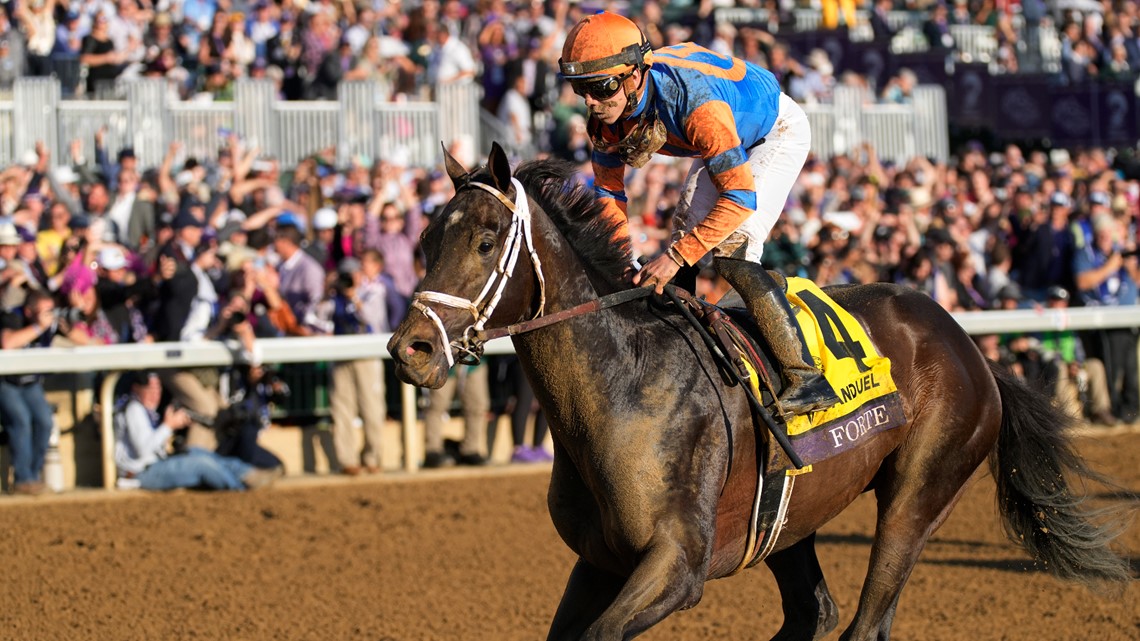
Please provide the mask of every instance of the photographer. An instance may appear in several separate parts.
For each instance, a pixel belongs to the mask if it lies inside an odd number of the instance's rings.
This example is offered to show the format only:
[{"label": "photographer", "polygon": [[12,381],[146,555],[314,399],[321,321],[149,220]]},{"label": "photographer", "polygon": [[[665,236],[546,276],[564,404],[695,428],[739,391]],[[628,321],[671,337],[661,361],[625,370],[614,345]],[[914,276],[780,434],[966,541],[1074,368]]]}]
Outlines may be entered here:
[{"label": "photographer", "polygon": [[[42,482],[44,457],[52,430],[53,418],[52,411],[45,398],[42,374],[26,374],[0,377],[0,423],[7,434],[15,478],[13,492],[23,494],[41,494],[45,488]],[[28,290],[23,307],[0,315],[0,348],[7,350],[31,349],[49,347],[57,333],[62,333],[51,294],[39,289]]]},{"label": "photographer", "polygon": [[[1125,306],[1138,304],[1137,285],[1140,281],[1140,267],[1134,247],[1125,247],[1126,236],[1123,225],[1109,213],[1100,213],[1092,219],[1093,241],[1076,253],[1074,264],[1077,286],[1085,306]],[[1105,365],[1113,416],[1125,422],[1133,422],[1140,413],[1140,383],[1138,379],[1137,344],[1137,329],[1132,327],[1100,330],[1085,345],[1090,355],[1100,358]]]},{"label": "photographer", "polygon": [[115,458],[119,471],[119,487],[138,487],[151,490],[167,490],[181,488],[203,488],[225,490],[256,489],[270,484],[278,477],[273,471],[258,469],[238,459],[195,448],[181,454],[170,454],[170,442],[175,432],[186,429],[192,422],[186,410],[169,405],[161,416],[158,411],[162,388],[159,378],[152,372],[137,372],[132,374],[130,395],[115,413],[116,433]]},{"label": "photographer", "polygon": [[[379,472],[381,464],[380,450],[386,413],[384,377],[382,363],[377,357],[333,363],[330,370],[329,400],[332,414],[334,443],[341,472],[351,476],[358,475],[363,469],[370,473]],[[347,258],[340,262],[335,283],[329,298],[321,303],[318,315],[326,320],[324,327],[335,335],[380,334],[389,331],[387,301],[390,283],[382,273],[384,265],[380,251],[366,250],[361,259]],[[364,430],[364,449],[360,451],[353,433],[353,422],[358,416],[362,419]]]},{"label": "photographer", "polygon": [[[217,246],[203,238],[203,224],[189,212],[181,212],[174,221],[175,238],[163,249],[159,259],[161,280],[158,286],[159,312],[152,327],[155,341],[193,342],[217,337],[216,322],[227,322],[234,310],[229,304],[218,313],[219,297],[209,273],[217,264]],[[162,385],[169,390],[175,400],[199,416],[214,417],[223,404],[218,388],[219,375],[216,367],[161,370]],[[216,441],[211,428],[195,420],[187,435],[187,444],[209,450],[216,448]]]}]

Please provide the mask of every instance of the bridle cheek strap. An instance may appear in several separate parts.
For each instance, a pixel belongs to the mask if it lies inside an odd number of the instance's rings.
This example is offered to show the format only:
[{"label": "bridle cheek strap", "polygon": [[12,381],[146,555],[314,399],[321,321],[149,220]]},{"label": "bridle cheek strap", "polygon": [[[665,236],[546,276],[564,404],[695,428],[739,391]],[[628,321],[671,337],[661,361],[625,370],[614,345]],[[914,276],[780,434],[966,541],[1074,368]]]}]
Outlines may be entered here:
[{"label": "bridle cheek strap", "polygon": [[[485,183],[469,182],[467,186],[477,187],[494,195],[512,214],[511,225],[498,264],[474,301],[453,295],[428,291],[415,293],[411,306],[425,315],[433,324],[447,350],[446,354],[449,370],[454,364],[456,350],[462,353],[461,361],[470,364],[477,362],[482,353],[482,343],[476,335],[482,331],[500,301],[508,280],[512,276],[524,242],[534,267],[539,285],[540,298],[538,309],[532,319],[542,316],[545,306],[545,282],[540,261],[534,246],[529,204],[522,184],[512,176],[511,181],[517,193],[513,202],[501,191]],[[469,311],[475,321],[465,329],[462,338],[450,342],[441,317],[426,304],[433,303]]]}]

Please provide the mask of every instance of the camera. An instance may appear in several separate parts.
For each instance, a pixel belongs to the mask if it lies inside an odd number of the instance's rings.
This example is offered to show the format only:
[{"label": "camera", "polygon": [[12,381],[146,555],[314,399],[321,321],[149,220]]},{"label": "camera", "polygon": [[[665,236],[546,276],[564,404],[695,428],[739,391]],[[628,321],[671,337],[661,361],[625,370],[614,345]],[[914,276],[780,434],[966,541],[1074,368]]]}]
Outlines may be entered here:
[{"label": "camera", "polygon": [[231,314],[230,321],[232,325],[236,325],[245,322],[248,318],[246,312],[242,311],[236,311]]},{"label": "camera", "polygon": [[77,308],[71,307],[66,307],[64,308],[56,308],[52,310],[52,312],[57,322],[63,322],[73,326],[82,320],[82,311]]}]

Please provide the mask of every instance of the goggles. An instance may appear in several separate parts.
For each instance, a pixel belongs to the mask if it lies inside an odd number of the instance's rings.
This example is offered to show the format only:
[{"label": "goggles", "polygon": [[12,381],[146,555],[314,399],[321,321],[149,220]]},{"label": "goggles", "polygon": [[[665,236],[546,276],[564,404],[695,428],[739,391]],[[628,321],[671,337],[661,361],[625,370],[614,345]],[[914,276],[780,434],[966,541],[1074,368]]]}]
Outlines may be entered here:
[{"label": "goggles", "polygon": [[570,81],[574,92],[578,95],[583,97],[590,96],[598,100],[606,100],[614,96],[621,88],[625,80],[631,76],[633,72],[632,70],[626,73],[601,79]]}]

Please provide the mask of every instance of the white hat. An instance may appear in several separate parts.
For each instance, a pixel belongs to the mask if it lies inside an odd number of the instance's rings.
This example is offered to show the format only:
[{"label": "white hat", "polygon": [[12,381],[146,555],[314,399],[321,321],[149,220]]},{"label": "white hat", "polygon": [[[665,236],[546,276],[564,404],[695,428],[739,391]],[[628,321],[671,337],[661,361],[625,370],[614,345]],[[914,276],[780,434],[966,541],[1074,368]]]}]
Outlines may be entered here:
[{"label": "white hat", "polygon": [[58,166],[53,169],[53,176],[55,180],[61,184],[71,184],[79,181],[79,175],[70,165],[61,165],[63,166]]},{"label": "white hat", "polygon": [[97,262],[99,266],[109,271],[125,268],[127,264],[126,258],[121,250],[116,247],[105,247],[99,251],[97,258]]},{"label": "white hat", "polygon": [[314,213],[312,225],[315,230],[334,229],[338,221],[338,216],[336,211],[330,208],[325,207],[319,209]]},{"label": "white hat", "polygon": [[33,150],[27,150],[20,155],[20,160],[19,164],[25,166],[34,166],[38,163],[39,155]]},{"label": "white hat", "polygon": [[0,246],[20,245],[22,240],[14,224],[10,223],[2,223],[0,226]]}]

